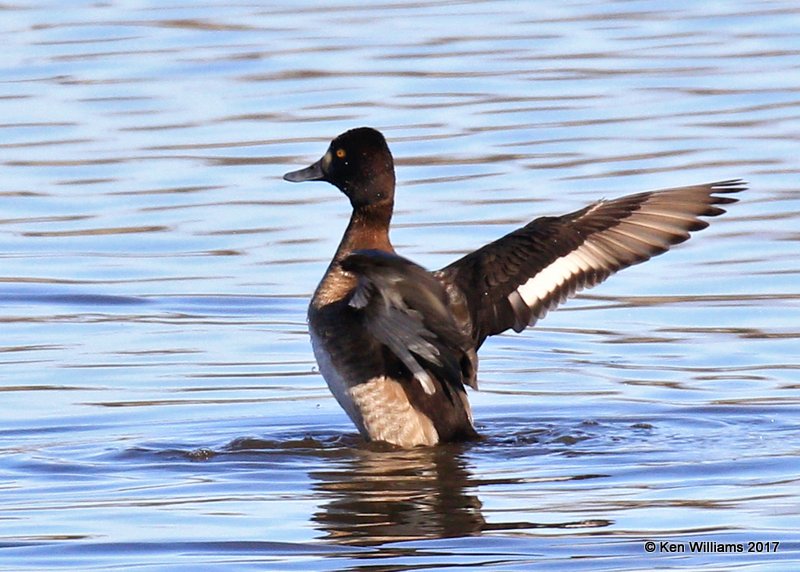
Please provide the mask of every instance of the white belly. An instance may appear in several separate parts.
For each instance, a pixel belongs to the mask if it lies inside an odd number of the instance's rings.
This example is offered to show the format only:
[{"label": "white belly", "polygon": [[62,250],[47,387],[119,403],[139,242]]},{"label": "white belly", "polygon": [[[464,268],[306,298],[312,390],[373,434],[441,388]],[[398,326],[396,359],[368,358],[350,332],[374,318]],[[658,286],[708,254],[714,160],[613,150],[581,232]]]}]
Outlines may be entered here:
[{"label": "white belly", "polygon": [[418,445],[435,445],[439,440],[438,434],[431,420],[412,406],[400,383],[383,375],[355,385],[351,384],[333,364],[330,355],[319,338],[312,331],[311,338],[314,352],[320,371],[334,396],[364,437],[373,440],[385,441],[406,448]]},{"label": "white belly", "polygon": [[361,416],[349,390],[349,386],[332,363],[330,355],[325,349],[317,335],[312,331],[310,331],[311,342],[314,354],[321,374],[325,380],[330,390],[340,405],[345,411],[362,434],[366,435]]}]

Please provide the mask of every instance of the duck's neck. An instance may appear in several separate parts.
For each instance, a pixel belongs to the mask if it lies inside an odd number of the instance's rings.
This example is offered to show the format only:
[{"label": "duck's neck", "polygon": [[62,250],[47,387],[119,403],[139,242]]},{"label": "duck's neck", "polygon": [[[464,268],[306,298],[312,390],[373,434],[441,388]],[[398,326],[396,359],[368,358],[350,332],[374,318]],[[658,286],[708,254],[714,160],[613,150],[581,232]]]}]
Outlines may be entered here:
[{"label": "duck's neck", "polygon": [[393,209],[393,201],[389,200],[370,205],[357,207],[353,210],[349,223],[334,257],[333,263],[335,264],[339,262],[354,250],[365,249],[374,249],[394,253],[389,237],[389,230]]},{"label": "duck's neck", "polygon": [[350,221],[334,257],[313,296],[309,310],[309,318],[313,323],[315,312],[330,304],[342,301],[347,294],[356,284],[356,277],[341,268],[341,261],[354,250],[365,249],[375,249],[395,253],[388,236],[389,223],[391,219],[393,206],[392,201],[385,201],[376,205],[354,208]]}]

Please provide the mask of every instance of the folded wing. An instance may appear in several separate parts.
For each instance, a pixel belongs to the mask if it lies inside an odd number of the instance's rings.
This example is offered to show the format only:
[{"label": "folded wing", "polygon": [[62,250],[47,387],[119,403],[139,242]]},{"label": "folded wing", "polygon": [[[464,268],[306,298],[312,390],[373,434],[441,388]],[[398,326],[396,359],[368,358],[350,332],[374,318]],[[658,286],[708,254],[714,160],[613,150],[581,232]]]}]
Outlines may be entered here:
[{"label": "folded wing", "polygon": [[458,328],[447,306],[447,299],[443,285],[423,268],[400,256],[376,250],[357,250],[342,261],[342,268],[358,276],[358,284],[348,304],[357,311],[365,329],[402,362],[428,395],[434,394],[440,385],[449,397],[453,389],[463,391],[463,384],[475,385],[475,371],[470,337]]}]

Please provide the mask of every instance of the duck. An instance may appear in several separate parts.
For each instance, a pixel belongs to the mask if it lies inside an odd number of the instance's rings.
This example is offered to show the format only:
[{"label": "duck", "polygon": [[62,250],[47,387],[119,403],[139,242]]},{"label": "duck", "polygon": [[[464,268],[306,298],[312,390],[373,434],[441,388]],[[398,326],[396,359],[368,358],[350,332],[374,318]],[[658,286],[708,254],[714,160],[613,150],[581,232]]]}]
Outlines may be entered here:
[{"label": "duck", "polygon": [[478,439],[466,387],[477,390],[478,350],[487,338],[509,330],[521,332],[581,290],[599,284],[618,271],[647,260],[688,239],[691,233],[709,226],[705,219],[725,213],[723,206],[737,201],[732,195],[746,189],[746,182],[736,179],[632,194],[611,200],[600,200],[569,214],[541,217],[433,272],[396,253],[389,236],[393,212],[396,180],[393,157],[383,134],[372,127],[358,127],[335,137],[322,157],[308,167],[284,174],[286,182],[324,181],[338,188],[349,200],[353,212],[334,255],[310,301],[307,317],[312,347],[320,371],[331,392],[366,441],[384,442],[402,449]]}]

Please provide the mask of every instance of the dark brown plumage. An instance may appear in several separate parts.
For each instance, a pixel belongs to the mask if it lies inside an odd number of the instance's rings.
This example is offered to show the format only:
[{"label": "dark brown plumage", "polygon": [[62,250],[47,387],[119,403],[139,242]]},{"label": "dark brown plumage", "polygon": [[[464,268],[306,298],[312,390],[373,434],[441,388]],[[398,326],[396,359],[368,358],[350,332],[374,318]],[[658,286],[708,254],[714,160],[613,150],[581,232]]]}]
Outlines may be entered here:
[{"label": "dark brown plumage", "polygon": [[[691,233],[709,225],[698,217],[717,216],[725,211],[717,205],[735,203],[735,198],[718,195],[739,192],[745,188],[741,181],[731,180],[715,183],[636,194],[609,201],[600,201],[575,212],[557,217],[542,217],[463,257],[435,274],[444,282],[456,285],[466,296],[472,322],[474,343],[479,347],[486,337],[500,333],[510,328],[520,331],[545,316],[547,312],[580,290],[600,283],[616,271],[645,261],[688,239]],[[523,293],[524,285],[538,277],[542,284],[540,288],[530,283]],[[553,266],[560,258],[563,262],[559,268]],[[541,275],[550,267],[551,276]]]},{"label": "dark brown plumage", "polygon": [[596,203],[567,215],[540,218],[432,273],[395,253],[388,234],[392,214],[395,178],[392,158],[383,136],[372,128],[358,128],[336,137],[323,157],[308,168],[286,174],[288,181],[324,180],[338,187],[350,200],[354,212],[338,248],[310,303],[308,318],[315,355],[331,391],[365,437],[406,447],[477,438],[464,385],[477,388],[477,350],[487,337],[511,329],[521,331],[581,289],[598,284],[617,271],[646,260],[689,238],[689,233],[709,225],[701,218],[723,214],[721,206],[737,201],[729,195],[746,189],[743,181],[735,180],[642,193]]}]

